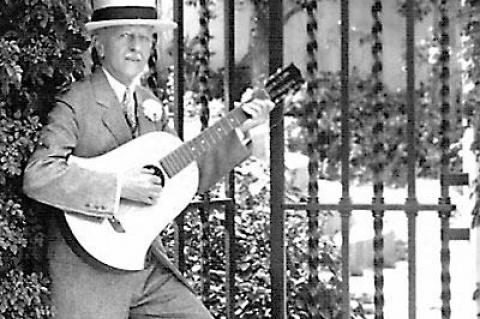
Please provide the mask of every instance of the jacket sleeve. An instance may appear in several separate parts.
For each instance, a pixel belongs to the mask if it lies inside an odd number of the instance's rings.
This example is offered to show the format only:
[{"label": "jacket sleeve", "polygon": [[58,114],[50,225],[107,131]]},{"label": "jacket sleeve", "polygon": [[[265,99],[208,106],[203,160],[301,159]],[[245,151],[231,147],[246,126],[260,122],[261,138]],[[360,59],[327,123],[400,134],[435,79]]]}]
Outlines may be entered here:
[{"label": "jacket sleeve", "polygon": [[244,161],[251,154],[251,150],[249,146],[243,145],[235,131],[232,131],[215,150],[207,154],[201,159],[198,162],[200,174],[198,193],[205,192],[229,172],[237,165]]},{"label": "jacket sleeve", "polygon": [[63,102],[58,102],[48,117],[48,124],[42,129],[40,141],[29,161],[24,172],[23,189],[26,195],[38,201],[63,210],[75,212],[95,217],[102,217],[111,216],[119,204],[120,192],[116,174],[96,172],[68,163],[68,159],[77,145],[79,132],[78,123],[74,108]]}]

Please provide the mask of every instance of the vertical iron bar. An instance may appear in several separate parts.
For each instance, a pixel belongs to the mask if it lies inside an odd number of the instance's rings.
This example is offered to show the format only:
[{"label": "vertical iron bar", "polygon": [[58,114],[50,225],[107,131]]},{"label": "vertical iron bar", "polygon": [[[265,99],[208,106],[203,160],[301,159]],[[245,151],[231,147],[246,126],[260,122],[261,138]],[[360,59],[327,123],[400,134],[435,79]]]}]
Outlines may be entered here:
[{"label": "vertical iron bar", "polygon": [[[184,136],[184,93],[185,89],[184,68],[184,38],[183,34],[184,30],[184,25],[183,0],[174,0],[174,20],[177,24],[177,27],[174,31],[174,99],[175,103],[174,110],[174,126],[179,137],[183,140]],[[174,224],[175,234],[175,262],[178,268],[181,272],[185,272],[185,256],[184,252],[185,242],[185,232],[183,227],[184,223],[184,214],[180,214],[175,220]]]},{"label": "vertical iron bar", "polygon": [[183,0],[174,0],[174,20],[177,24],[177,28],[174,31],[174,41],[175,45],[174,50],[174,99],[175,103],[174,116],[174,125],[179,137],[183,140],[184,136],[184,93],[185,89],[184,64],[184,50],[185,52],[184,43],[184,23]]},{"label": "vertical iron bar", "polygon": [[[318,28],[315,14],[317,9],[317,4],[316,0],[310,0],[307,4],[306,8],[307,14],[307,43],[306,47],[307,55],[307,89],[308,103],[306,104],[305,119],[307,126],[307,150],[309,159],[308,166],[308,173],[309,177],[308,186],[308,202],[314,204],[318,203],[319,154],[318,145],[318,109],[319,105],[317,99],[318,90],[317,79],[318,65],[317,60],[318,46],[316,38]],[[321,298],[319,287],[319,220],[319,209],[307,209],[308,227],[308,264],[309,270],[308,281],[310,296],[308,304],[308,311],[312,319],[316,319],[321,317],[318,300]]]},{"label": "vertical iron bar", "polygon": [[[210,37],[209,25],[210,19],[210,0],[199,0],[199,23],[200,27],[198,36],[200,44],[197,65],[198,69],[199,89],[199,99],[201,106],[201,113],[200,118],[202,131],[208,128],[210,115],[209,106],[210,93],[208,85],[209,79],[209,73],[210,51],[209,47]],[[209,222],[210,206],[210,194],[207,192],[202,195],[203,204],[199,207],[199,212],[202,223],[202,246],[202,276],[203,280],[202,291],[202,298],[204,303],[207,308],[209,307],[209,298],[208,294],[210,289],[210,262],[209,264],[210,255],[209,230],[210,226]]]},{"label": "vertical iron bar", "polygon": [[[373,211],[374,223],[374,238],[373,242],[374,254],[374,258],[373,262],[374,266],[374,287],[375,291],[374,295],[375,313],[375,319],[384,319],[384,294],[383,290],[384,284],[384,277],[383,273],[384,261],[383,248],[384,250],[383,223],[384,211],[379,210],[377,211]],[[383,199],[377,201],[383,203]]]},{"label": "vertical iron bar", "polygon": [[415,151],[416,147],[415,134],[416,125],[415,112],[415,62],[414,58],[415,50],[415,25],[414,2],[413,0],[407,0],[406,21],[406,51],[407,87],[407,118],[408,116],[407,127],[408,155],[407,173],[408,189],[408,199],[416,199],[416,183],[415,168],[416,156]]},{"label": "vertical iron bar", "polygon": [[407,207],[406,212],[408,224],[408,288],[409,292],[408,296],[409,319],[416,319],[416,218],[417,214],[416,203],[416,188],[415,165],[416,161],[415,146],[415,62],[414,58],[415,54],[415,27],[414,0],[408,0],[406,10],[406,50],[407,84],[407,137],[408,149],[407,172],[408,196],[406,202]]},{"label": "vertical iron bar", "polygon": [[[441,177],[445,177],[449,174],[450,140],[450,86],[450,72],[449,68],[450,58],[449,21],[447,5],[447,0],[440,0],[440,10],[441,15],[439,24],[440,58],[439,56],[440,68],[440,78],[441,82],[440,93],[441,124],[440,125],[440,144],[442,153],[441,158]],[[449,319],[451,315],[450,301],[451,297],[450,286],[450,260],[449,239],[448,235],[449,229],[449,219],[451,215],[451,211],[439,211],[439,216],[441,220],[441,281],[442,289],[441,293],[442,307],[441,311],[442,315],[442,319]],[[450,204],[449,190],[449,186],[441,182],[441,194],[440,203],[445,204]]]},{"label": "vertical iron bar", "polygon": [[[233,319],[235,307],[235,243],[235,183],[233,171],[229,175],[227,183],[227,197],[231,198],[232,203],[226,206],[225,227],[226,232],[225,237],[226,263],[226,299],[227,297],[226,313],[227,319]],[[235,31],[234,33],[235,10],[233,1],[224,1],[224,43],[225,61],[224,84],[224,98],[229,110],[234,109],[234,103],[232,95],[232,91],[235,84],[235,69],[235,61],[234,57],[235,53]]]},{"label": "vertical iron bar", "polygon": [[201,221],[202,226],[201,231],[201,249],[202,281],[202,300],[205,306],[209,309],[209,294],[211,281],[210,278],[210,253],[211,249],[210,240],[210,224],[209,219],[211,206],[210,208],[210,194],[211,193],[207,192],[201,195],[203,201],[199,208],[199,213]]},{"label": "vertical iron bar", "polygon": [[[384,168],[386,162],[385,147],[385,129],[384,131],[385,119],[384,112],[386,112],[384,103],[383,76],[383,49],[382,36],[383,28],[381,19],[382,9],[382,4],[381,0],[374,0],[372,7],[373,26],[371,31],[372,35],[372,49],[373,63],[372,67],[373,85],[373,101],[374,113],[378,117],[372,129],[373,140],[374,139],[372,164],[374,196],[372,200],[372,204],[384,204],[383,192],[384,186],[383,180]],[[384,251],[383,224],[384,210],[373,210],[374,226],[374,234],[373,245],[374,255],[373,259],[374,271],[374,285],[375,291],[374,295],[375,315],[375,319],[384,319],[384,295],[383,291],[384,283],[383,269],[384,265]]]},{"label": "vertical iron bar", "polygon": [[350,26],[349,21],[349,0],[342,0],[341,3],[341,97],[342,117],[341,121],[342,131],[341,137],[342,141],[341,158],[342,156],[342,174],[341,178],[342,186],[342,198],[349,199],[349,169],[350,141],[349,105],[350,101],[349,100],[349,30]]},{"label": "vertical iron bar", "polygon": [[[283,207],[284,197],[284,131],[283,108],[278,107],[270,113],[270,173],[271,177],[270,184],[271,193],[270,204],[271,214],[270,219],[271,265],[270,271],[272,292],[271,297],[271,317],[277,319],[287,319],[286,274],[285,224]],[[269,63],[269,73],[273,74],[277,69],[283,65],[283,5],[282,1],[276,0],[269,0],[269,55],[268,59]]]},{"label": "vertical iron bar", "polygon": [[209,71],[210,53],[209,44],[210,40],[209,25],[210,18],[209,5],[210,0],[199,0],[199,22],[200,28],[198,36],[200,44],[197,60],[197,68],[199,84],[199,99],[201,106],[201,113],[200,118],[202,131],[208,127],[209,123],[210,114],[208,106],[210,94],[208,85],[209,77]]},{"label": "vertical iron bar", "polygon": [[450,284],[451,280],[450,271],[450,260],[449,237],[449,227],[450,211],[446,212],[440,212],[441,222],[441,250],[440,254],[441,264],[441,285],[442,289],[441,293],[442,307],[441,309],[442,319],[449,319],[451,316],[451,312],[450,301],[451,297]]},{"label": "vertical iron bar", "polygon": [[[351,202],[349,194],[349,168],[350,146],[349,105],[349,30],[350,26],[349,21],[349,0],[342,0],[341,3],[341,106],[342,110],[341,121],[341,138],[342,142],[341,155],[342,173],[341,177],[342,185],[342,194],[341,203],[347,205]],[[349,246],[350,230],[349,225],[350,223],[351,209],[345,209],[340,211],[341,217],[342,245],[342,319],[350,319],[349,262]]]}]

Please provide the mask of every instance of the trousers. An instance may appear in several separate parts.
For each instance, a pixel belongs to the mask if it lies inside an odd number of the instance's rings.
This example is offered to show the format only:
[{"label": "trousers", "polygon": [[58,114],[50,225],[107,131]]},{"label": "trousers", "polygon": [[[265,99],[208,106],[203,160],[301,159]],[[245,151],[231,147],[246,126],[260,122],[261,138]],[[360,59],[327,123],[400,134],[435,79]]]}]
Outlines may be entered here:
[{"label": "trousers", "polygon": [[141,319],[145,318],[194,319],[212,319],[211,315],[190,289],[183,283],[168,269],[157,263],[150,264],[146,269],[138,271],[113,271],[96,267],[75,254],[63,239],[57,237],[54,241],[49,243],[49,271],[52,282],[51,287],[51,293],[56,319]]}]

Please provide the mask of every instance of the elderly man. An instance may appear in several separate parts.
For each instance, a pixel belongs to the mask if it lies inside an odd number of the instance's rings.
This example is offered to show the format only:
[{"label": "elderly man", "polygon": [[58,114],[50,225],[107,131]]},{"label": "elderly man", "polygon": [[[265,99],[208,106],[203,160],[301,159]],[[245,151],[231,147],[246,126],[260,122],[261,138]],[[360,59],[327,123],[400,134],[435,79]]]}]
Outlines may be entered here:
[{"label": "elderly man", "polygon": [[[168,118],[158,109],[153,112],[147,110],[143,102],[148,100],[156,106],[161,102],[147,89],[139,86],[138,78],[145,70],[155,32],[175,28],[174,22],[157,19],[156,0],[94,0],[92,20],[85,26],[91,34],[102,65],[87,79],[73,84],[70,90],[58,99],[42,132],[41,142],[31,158],[25,170],[24,191],[30,197],[47,205],[51,211],[48,254],[50,275],[52,279],[52,297],[58,319],[187,318],[211,318],[209,313],[194,295],[172,263],[162,254],[147,259],[142,270],[125,270],[105,265],[88,254],[76,241],[65,222],[64,212],[74,212],[78,215],[97,219],[110,218],[114,227],[114,214],[120,198],[146,206],[154,204],[162,192],[163,181],[150,167],[138,166],[118,173],[84,168],[69,159],[74,158],[89,158],[107,153],[136,138],[153,131],[174,132],[167,126]],[[272,101],[255,99],[241,107],[251,118],[198,160],[199,176],[198,190],[202,192],[250,154],[244,137],[248,135],[248,129],[265,121],[272,106]]]}]

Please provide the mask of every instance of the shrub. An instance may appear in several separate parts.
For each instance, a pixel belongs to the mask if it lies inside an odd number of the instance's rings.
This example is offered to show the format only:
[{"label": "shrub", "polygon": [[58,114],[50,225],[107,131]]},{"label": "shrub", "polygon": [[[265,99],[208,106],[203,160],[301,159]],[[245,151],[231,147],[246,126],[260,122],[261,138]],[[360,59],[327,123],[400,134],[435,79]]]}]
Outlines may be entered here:
[{"label": "shrub", "polygon": [[45,286],[49,283],[43,276],[35,273],[27,274],[19,270],[10,270],[0,284],[0,319],[22,319],[29,318],[34,319],[48,318],[52,317],[52,310],[48,303],[48,290]]},{"label": "shrub", "polygon": [[54,95],[67,87],[70,82],[83,76],[83,60],[81,54],[88,45],[81,31],[81,27],[88,11],[83,1],[47,0],[0,1],[0,319],[25,318],[52,318],[52,310],[49,304],[48,278],[43,274],[44,242],[44,231],[39,215],[35,214],[34,203],[24,198],[21,189],[22,173],[27,160],[38,141],[38,134],[42,121],[52,104]]},{"label": "shrub", "polygon": [[[269,171],[267,163],[254,158],[249,158],[235,170],[235,182],[237,212],[235,216],[235,260],[236,264],[235,275],[235,313],[237,318],[272,318],[269,311],[271,300],[271,286],[269,270],[270,252],[270,240]],[[309,234],[305,212],[288,212],[286,214],[288,308],[289,318],[311,318],[310,308],[318,305],[318,299],[312,300],[312,293],[322,297],[323,302],[318,308],[328,318],[337,318],[340,314],[340,261],[339,250],[328,236],[321,236],[323,221],[329,216],[329,212],[321,212],[319,220],[319,257],[319,270],[322,279],[315,291],[308,284],[308,266],[307,262]],[[226,308],[225,269],[226,254],[224,245],[225,237],[224,225],[225,215],[223,210],[213,209],[208,215],[207,235],[209,250],[206,255],[202,255],[202,229],[204,225],[198,212],[194,210],[187,212],[185,220],[185,249],[187,277],[197,291],[201,292],[203,275],[201,264],[208,263],[210,279],[210,288],[208,296],[204,297],[209,308],[216,318],[224,318]],[[164,239],[171,257],[173,257],[173,227],[165,231]],[[295,202],[302,201],[301,195],[291,187],[287,187],[287,199]],[[218,196],[220,187],[211,196]]]},{"label": "shrub", "polygon": [[[352,179],[362,183],[372,181],[375,165],[381,164],[385,173],[381,179],[388,185],[401,186],[406,184],[407,148],[407,110],[405,90],[390,90],[385,87],[379,109],[375,107],[373,92],[374,81],[372,77],[363,78],[354,73],[350,78],[351,86],[350,95],[350,132],[351,140],[350,171]],[[319,86],[318,105],[318,129],[317,144],[313,147],[319,150],[321,177],[330,180],[338,180],[341,170],[341,109],[340,102],[341,90],[340,73],[320,72],[318,79]],[[426,82],[420,84],[415,93],[417,132],[415,136],[418,177],[435,178],[439,176],[441,149],[439,136],[440,132],[441,115],[432,95],[432,86],[436,79],[431,78]],[[300,92],[290,100],[295,117],[287,128],[286,140],[289,150],[307,154],[307,130],[304,111],[305,92]],[[453,171],[458,170],[461,164],[459,155],[460,147],[460,139],[463,129],[460,125],[452,126],[449,137],[451,142],[449,153],[450,164]]]}]

